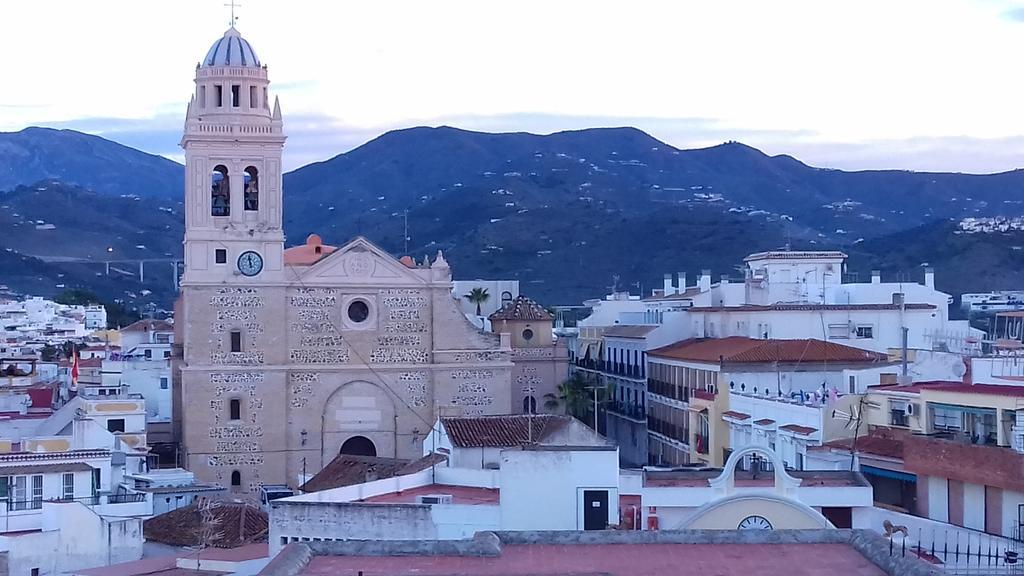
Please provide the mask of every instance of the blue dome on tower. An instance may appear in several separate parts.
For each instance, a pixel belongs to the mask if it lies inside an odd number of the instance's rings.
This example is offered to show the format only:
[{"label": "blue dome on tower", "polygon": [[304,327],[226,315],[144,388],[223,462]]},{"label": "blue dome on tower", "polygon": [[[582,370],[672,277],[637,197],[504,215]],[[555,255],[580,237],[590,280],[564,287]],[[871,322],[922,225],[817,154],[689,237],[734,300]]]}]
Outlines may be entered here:
[{"label": "blue dome on tower", "polygon": [[240,34],[235,28],[231,27],[225,33],[223,37],[219,39],[212,45],[202,63],[203,67],[227,66],[260,67],[260,63],[251,45]]}]

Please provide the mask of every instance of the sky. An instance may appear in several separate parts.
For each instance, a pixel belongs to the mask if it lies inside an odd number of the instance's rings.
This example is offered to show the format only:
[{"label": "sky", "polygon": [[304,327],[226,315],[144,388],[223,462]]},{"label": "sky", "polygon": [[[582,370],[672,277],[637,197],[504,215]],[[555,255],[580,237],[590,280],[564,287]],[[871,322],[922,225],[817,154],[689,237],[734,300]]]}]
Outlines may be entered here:
[{"label": "sky", "polygon": [[[239,0],[237,27],[269,69],[272,93],[280,97],[288,140],[284,161],[289,169],[345,152],[391,129],[423,125],[449,125],[472,130],[549,132],[600,126],[635,126],[678,148],[697,148],[737,139],[771,154],[789,154],[813,165],[838,168],[994,172],[1024,167],[1024,79],[1019,61],[1024,51],[1024,0],[778,0],[514,0],[375,0],[371,1]],[[230,24],[225,0],[25,0],[4,3],[0,40],[0,131],[14,131],[32,125],[77,129],[180,160],[179,139],[196,64]]]}]

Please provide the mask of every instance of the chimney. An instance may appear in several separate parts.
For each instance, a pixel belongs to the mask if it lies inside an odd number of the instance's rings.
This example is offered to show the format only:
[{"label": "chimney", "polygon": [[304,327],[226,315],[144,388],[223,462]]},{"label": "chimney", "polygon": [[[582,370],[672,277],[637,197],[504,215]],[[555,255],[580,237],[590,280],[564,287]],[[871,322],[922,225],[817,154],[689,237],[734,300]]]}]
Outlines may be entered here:
[{"label": "chimney", "polygon": [[871,270],[871,284],[881,284],[881,274],[880,270]]},{"label": "chimney", "polygon": [[667,272],[664,276],[663,291],[665,296],[672,295],[674,292],[672,275]]},{"label": "chimney", "polygon": [[701,271],[700,276],[698,280],[698,288],[701,293],[705,292],[710,291],[711,287],[711,272],[708,268]]},{"label": "chimney", "polygon": [[679,272],[678,275],[678,290],[677,288],[678,293],[684,293],[687,287],[686,282],[686,272]]},{"label": "chimney", "polygon": [[924,270],[924,285],[929,288],[934,289],[934,268],[930,267],[926,267]]}]

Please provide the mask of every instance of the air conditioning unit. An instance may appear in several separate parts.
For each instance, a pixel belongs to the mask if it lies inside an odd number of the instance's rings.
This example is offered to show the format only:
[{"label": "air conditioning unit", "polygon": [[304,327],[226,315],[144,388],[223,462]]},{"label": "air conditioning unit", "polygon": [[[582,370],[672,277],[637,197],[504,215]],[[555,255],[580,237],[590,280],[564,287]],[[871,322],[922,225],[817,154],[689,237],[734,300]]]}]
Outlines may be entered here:
[{"label": "air conditioning unit", "polygon": [[905,411],[908,416],[913,416],[919,414],[920,409],[919,405],[912,403],[908,403]]},{"label": "air conditioning unit", "polygon": [[453,500],[453,496],[448,494],[438,494],[436,495],[421,495],[417,497],[417,503],[422,504],[452,504]]}]

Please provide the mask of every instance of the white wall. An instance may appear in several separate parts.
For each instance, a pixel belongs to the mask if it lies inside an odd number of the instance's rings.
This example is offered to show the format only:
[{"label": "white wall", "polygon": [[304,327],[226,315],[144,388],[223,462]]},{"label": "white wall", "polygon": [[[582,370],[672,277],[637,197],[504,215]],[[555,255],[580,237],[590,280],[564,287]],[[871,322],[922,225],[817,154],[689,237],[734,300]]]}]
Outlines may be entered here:
[{"label": "white wall", "polygon": [[618,523],[618,450],[593,450],[583,451],[538,449],[540,450],[506,451],[502,454],[501,487],[501,522],[503,530],[579,530],[583,528],[583,489],[608,490],[608,523]]},{"label": "white wall", "polygon": [[930,519],[944,523],[948,522],[948,483],[946,478],[942,477],[928,476],[928,515]]}]

